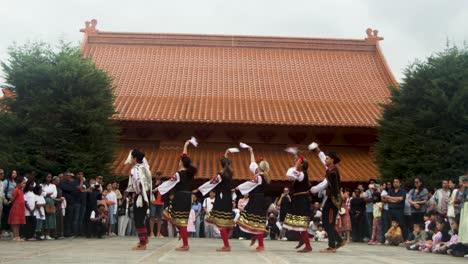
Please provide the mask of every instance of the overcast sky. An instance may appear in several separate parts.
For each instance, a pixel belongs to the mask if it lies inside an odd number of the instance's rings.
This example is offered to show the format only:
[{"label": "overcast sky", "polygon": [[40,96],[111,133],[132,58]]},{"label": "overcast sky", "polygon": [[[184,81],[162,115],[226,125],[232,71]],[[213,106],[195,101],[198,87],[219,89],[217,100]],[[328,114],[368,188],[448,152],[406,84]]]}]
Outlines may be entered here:
[{"label": "overcast sky", "polygon": [[[446,40],[461,46],[464,41],[468,42],[468,0],[308,0],[183,0],[149,0],[145,1],[137,0],[78,0],[0,0],[0,60],[5,62],[7,49],[13,42],[22,43],[31,40],[42,40],[53,44],[62,38],[77,44],[81,41],[82,35],[78,30],[84,26],[84,21],[94,18],[98,20],[98,29],[106,31],[188,33],[252,35],[315,37],[334,38],[365,38],[365,28],[371,27],[379,30],[379,34],[385,38],[381,43],[385,55],[395,76],[400,80],[403,74],[403,69],[416,58],[423,59],[432,53],[443,50],[446,45]],[[0,86],[5,80],[0,77]]]}]

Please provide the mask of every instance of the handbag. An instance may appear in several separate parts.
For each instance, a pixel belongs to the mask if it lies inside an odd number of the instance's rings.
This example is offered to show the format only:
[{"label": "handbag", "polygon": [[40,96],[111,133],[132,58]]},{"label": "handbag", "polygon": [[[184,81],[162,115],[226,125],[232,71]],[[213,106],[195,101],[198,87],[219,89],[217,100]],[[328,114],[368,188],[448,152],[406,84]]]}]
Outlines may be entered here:
[{"label": "handbag", "polygon": [[56,207],[52,205],[45,205],[45,210],[46,214],[55,214],[56,212]]}]

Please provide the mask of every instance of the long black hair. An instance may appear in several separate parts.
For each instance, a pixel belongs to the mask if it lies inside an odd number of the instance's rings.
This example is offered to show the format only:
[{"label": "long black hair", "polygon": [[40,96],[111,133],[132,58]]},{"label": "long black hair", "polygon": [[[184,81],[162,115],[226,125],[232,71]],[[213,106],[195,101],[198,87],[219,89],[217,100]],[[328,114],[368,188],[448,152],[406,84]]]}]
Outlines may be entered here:
[{"label": "long black hair", "polygon": [[145,156],[145,154],[144,153],[136,149],[133,149],[131,153],[132,158],[136,158],[137,163],[141,164],[142,162],[143,164],[143,160]]},{"label": "long black hair", "polygon": [[[423,177],[418,176],[413,179],[416,180],[417,180],[421,183],[419,189],[418,187],[418,191],[422,191],[425,187],[424,182],[422,178]],[[415,185],[414,187],[416,189],[417,189]]]},{"label": "long black hair", "polygon": [[25,185],[24,189],[23,190],[24,193],[29,192],[29,186],[34,185],[34,181],[32,180],[28,180],[26,184]]},{"label": "long black hair", "polygon": [[232,179],[234,171],[233,170],[231,165],[231,161],[227,158],[226,157],[222,157],[220,160],[221,166],[222,167],[221,174],[222,177],[228,179]]},{"label": "long black hair", "polygon": [[192,165],[192,160],[186,155],[185,155],[181,157],[182,164],[183,166],[189,174],[193,177],[197,174],[198,170],[197,168]]}]

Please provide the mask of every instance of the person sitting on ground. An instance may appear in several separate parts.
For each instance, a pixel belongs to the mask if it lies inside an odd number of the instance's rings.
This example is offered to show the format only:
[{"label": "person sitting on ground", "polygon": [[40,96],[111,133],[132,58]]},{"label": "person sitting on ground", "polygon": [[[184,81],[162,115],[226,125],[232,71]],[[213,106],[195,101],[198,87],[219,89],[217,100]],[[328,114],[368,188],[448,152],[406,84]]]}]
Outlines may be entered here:
[{"label": "person sitting on ground", "polygon": [[105,212],[106,208],[103,204],[99,204],[96,211],[92,211],[90,216],[91,224],[91,236],[95,236],[98,238],[102,238],[102,236],[106,233],[107,229],[108,217]]},{"label": "person sitting on ground", "polygon": [[436,228],[437,232],[433,238],[432,245],[431,249],[430,247],[425,248],[424,252],[435,252],[439,250],[440,246],[449,241],[451,237],[449,233],[450,229],[448,222],[442,217],[438,217],[436,221]]},{"label": "person sitting on ground", "polygon": [[322,241],[326,241],[327,235],[326,231],[324,229],[322,224],[320,224],[318,225],[318,229],[315,233],[314,237],[315,241],[322,242]]},{"label": "person sitting on ground", "polygon": [[[425,249],[431,248],[433,244],[434,239],[436,239],[435,237],[437,232],[436,223],[435,221],[431,221],[429,225],[428,226],[428,234],[427,238],[428,238],[426,241],[419,243],[419,250],[424,252],[428,250]],[[431,235],[429,237],[429,234],[433,234]]]},{"label": "person sitting on ground", "polygon": [[419,250],[420,245],[426,241],[427,239],[427,234],[425,230],[423,230],[422,225],[418,223],[417,223],[413,225],[413,233],[414,239],[410,241],[406,241],[405,244],[406,245],[408,250]]},{"label": "person sitting on ground", "polygon": [[404,241],[403,239],[402,232],[401,228],[397,219],[393,219],[390,228],[385,235],[386,242],[385,244],[396,246],[397,246]]},{"label": "person sitting on ground", "polygon": [[459,219],[457,216],[451,223],[451,229],[452,227],[451,233],[451,237],[449,241],[447,242],[442,242],[438,249],[435,250],[434,253],[441,254],[448,254],[448,250],[451,249],[452,245],[456,245],[458,242],[458,231]]}]

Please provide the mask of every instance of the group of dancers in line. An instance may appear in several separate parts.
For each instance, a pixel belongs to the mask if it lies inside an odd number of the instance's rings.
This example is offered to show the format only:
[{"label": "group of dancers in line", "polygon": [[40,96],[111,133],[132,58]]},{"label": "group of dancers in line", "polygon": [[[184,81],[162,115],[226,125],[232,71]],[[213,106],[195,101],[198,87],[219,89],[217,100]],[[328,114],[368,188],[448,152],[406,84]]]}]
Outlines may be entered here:
[{"label": "group of dancers in line", "polygon": [[[189,251],[187,226],[191,207],[191,194],[199,192],[205,195],[215,188],[216,198],[211,212],[205,221],[215,225],[220,229],[223,246],[216,251],[232,251],[228,239],[229,233],[234,226],[234,215],[232,209],[233,192],[238,191],[243,195],[249,193],[249,202],[244,209],[236,223],[241,230],[252,235],[251,246],[258,242],[258,246],[253,250],[257,252],[264,250],[264,234],[266,230],[266,213],[264,191],[266,185],[270,183],[269,172],[270,166],[267,160],[263,158],[255,159],[253,148],[241,142],[241,147],[248,148],[250,155],[250,170],[254,176],[251,180],[244,182],[233,189],[232,180],[234,172],[228,155],[235,151],[228,149],[219,159],[221,169],[216,176],[196,189],[191,191],[191,183],[197,173],[188,152],[188,148],[192,140],[187,140],[179,159],[179,169],[171,178],[153,189],[149,166],[142,152],[135,149],[129,154],[128,162],[133,164],[130,174],[127,192],[133,192],[135,197],[134,212],[136,229],[140,242],[132,249],[137,250],[144,250],[149,241],[145,223],[145,219],[152,193],[157,192],[163,195],[171,191],[175,194],[172,203],[163,211],[163,217],[169,221],[178,228],[183,245],[175,249],[179,251]],[[341,207],[340,178],[339,171],[335,165],[341,161],[333,151],[325,155],[315,142],[308,147],[317,153],[326,170],[325,177],[318,185],[311,187],[307,171],[309,164],[305,157],[297,155],[297,151],[293,152],[295,165],[286,172],[287,178],[293,181],[292,207],[286,216],[283,227],[296,232],[299,238],[299,244],[295,247],[302,253],[313,251],[307,230],[310,220],[310,210],[309,193],[323,193],[325,201],[323,209],[322,222],[329,239],[327,248],[319,252],[334,253],[339,248],[346,245],[335,229],[336,214]]]}]

